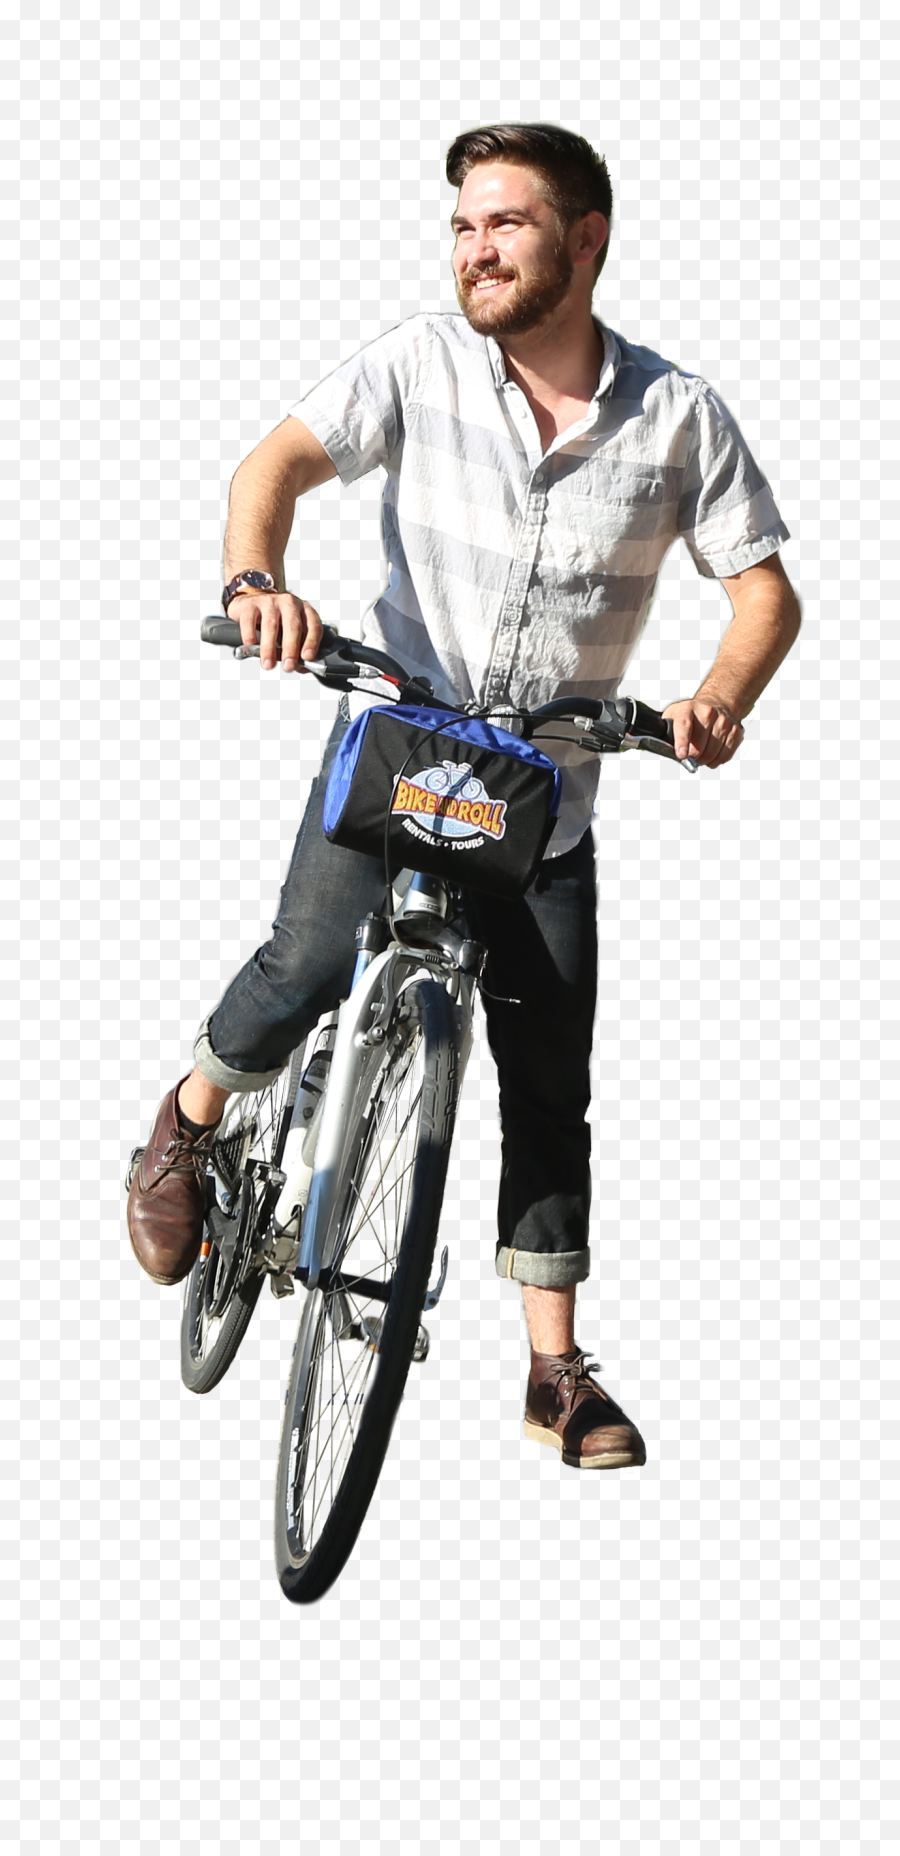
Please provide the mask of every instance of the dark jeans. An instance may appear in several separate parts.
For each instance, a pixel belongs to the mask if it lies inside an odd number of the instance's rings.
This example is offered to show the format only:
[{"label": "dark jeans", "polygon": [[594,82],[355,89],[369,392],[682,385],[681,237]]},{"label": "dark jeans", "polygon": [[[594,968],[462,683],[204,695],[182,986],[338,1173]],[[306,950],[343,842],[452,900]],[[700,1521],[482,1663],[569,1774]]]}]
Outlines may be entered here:
[{"label": "dark jeans", "polygon": [[[484,997],[489,1043],[498,1069],[502,1144],[497,1273],[517,1280],[555,1288],[583,1280],[589,1273],[590,1131],[585,1121],[590,1097],[589,1065],[596,994],[596,894],[592,838],[589,830],[573,850],[544,864],[530,890],[520,900],[504,901],[467,891],[464,910],[472,935],[489,948],[484,987],[501,998]],[[327,777],[346,723],[336,722],[297,837],[271,938],[238,973],[199,1035],[195,1053],[198,1066],[211,1081],[227,1089],[257,1089],[272,1080],[321,1016],[348,993],[355,959],[354,932],[360,918],[384,902],[384,864],[329,844],[322,831],[322,807]]]}]

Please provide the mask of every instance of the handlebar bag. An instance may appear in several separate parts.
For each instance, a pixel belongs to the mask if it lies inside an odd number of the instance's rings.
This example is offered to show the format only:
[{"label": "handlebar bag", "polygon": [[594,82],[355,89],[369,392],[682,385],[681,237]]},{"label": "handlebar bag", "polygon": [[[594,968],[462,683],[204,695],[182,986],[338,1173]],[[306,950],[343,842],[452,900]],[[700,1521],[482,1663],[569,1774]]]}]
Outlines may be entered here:
[{"label": "handlebar bag", "polygon": [[406,866],[444,878],[451,883],[510,899],[522,895],[535,876],[556,823],[562,778],[556,764],[531,744],[481,719],[400,703],[368,708],[350,724],[334,761],[325,796],[323,828],[332,843],[384,859],[386,849],[392,872]]}]

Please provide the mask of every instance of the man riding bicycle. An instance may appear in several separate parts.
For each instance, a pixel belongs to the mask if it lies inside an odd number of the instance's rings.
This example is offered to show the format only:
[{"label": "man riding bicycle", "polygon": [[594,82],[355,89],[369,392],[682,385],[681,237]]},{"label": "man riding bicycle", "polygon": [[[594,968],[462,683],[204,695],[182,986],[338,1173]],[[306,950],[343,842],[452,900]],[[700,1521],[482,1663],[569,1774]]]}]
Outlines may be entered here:
[{"label": "man riding bicycle", "polygon": [[[642,629],[667,548],[681,536],[701,574],[722,581],[734,612],[715,661],[694,695],[669,704],[677,755],[719,769],[735,756],[747,715],[795,640],[801,615],[777,552],[787,535],[768,485],[730,414],[706,383],[608,330],[592,313],[592,293],[608,250],[613,196],[605,164],[583,138],[549,124],[509,124],[461,134],[448,152],[446,176],[458,190],[453,261],[460,315],[419,314],[377,340],[314,388],[235,473],[225,541],[225,607],[248,644],[259,641],[263,668],[295,672],[317,657],[323,624],[311,604],[285,589],[283,563],[297,498],[336,475],[346,484],[381,465],[388,585],[365,618],[364,637],[430,680],[439,699],[498,712],[567,696],[613,696]],[[496,1273],[521,1283],[531,1347],[525,1429],[586,1469],[643,1463],[646,1451],[637,1428],[597,1382],[574,1335],[575,1287],[589,1275],[589,1068],[596,993],[596,895],[591,820],[598,762],[556,741],[545,746],[563,772],[560,821],[535,881],[521,901],[466,894],[470,932],[489,948],[484,999],[488,1036],[498,1069],[502,1141]],[[228,1095],[267,1087],[321,1016],[349,990],[356,923],[384,897],[384,864],[328,843],[322,832],[323,787],[350,716],[344,700],[298,836],[271,939],[251,957],[199,1030],[193,1072],[166,1095],[129,1192],[129,1231],[137,1259],[157,1283],[177,1283],[191,1270],[202,1243],[206,1159]]]}]

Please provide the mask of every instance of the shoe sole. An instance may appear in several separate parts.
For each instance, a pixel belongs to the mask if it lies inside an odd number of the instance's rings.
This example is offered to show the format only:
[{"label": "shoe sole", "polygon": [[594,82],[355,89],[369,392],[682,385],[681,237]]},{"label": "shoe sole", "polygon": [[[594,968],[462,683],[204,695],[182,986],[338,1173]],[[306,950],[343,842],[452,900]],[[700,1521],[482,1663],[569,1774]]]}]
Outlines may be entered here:
[{"label": "shoe sole", "polygon": [[526,1419],[523,1425],[524,1435],[530,1440],[551,1445],[559,1451],[563,1464],[581,1469],[601,1470],[643,1465],[646,1460],[645,1456],[638,1456],[631,1452],[611,1452],[596,1456],[583,1457],[565,1450],[562,1439],[554,1432],[546,1427],[536,1425]]}]

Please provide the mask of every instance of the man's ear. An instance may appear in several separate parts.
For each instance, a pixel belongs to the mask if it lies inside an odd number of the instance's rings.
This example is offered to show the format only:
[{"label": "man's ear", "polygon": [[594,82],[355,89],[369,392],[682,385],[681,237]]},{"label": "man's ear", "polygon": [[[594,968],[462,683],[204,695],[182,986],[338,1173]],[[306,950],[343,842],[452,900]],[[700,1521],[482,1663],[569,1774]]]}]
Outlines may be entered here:
[{"label": "man's ear", "polygon": [[599,210],[590,212],[577,222],[572,229],[578,235],[574,250],[569,251],[575,264],[592,264],[608,239],[610,228],[608,219]]}]

